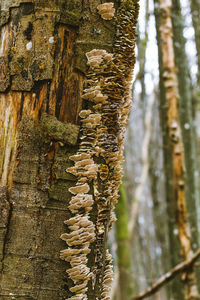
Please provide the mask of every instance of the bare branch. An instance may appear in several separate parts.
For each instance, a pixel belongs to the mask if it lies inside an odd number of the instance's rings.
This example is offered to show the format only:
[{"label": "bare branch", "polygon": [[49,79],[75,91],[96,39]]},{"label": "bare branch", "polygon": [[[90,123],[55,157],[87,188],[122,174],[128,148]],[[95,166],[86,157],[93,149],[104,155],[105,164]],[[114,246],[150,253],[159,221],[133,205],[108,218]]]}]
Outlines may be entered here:
[{"label": "bare branch", "polygon": [[172,269],[164,275],[157,280],[151,287],[144,292],[140,294],[133,298],[133,300],[138,300],[146,298],[146,297],[151,295],[158,291],[162,286],[170,281],[177,275],[181,272],[191,267],[198,258],[199,258],[200,254],[200,248],[191,258],[179,264]]}]

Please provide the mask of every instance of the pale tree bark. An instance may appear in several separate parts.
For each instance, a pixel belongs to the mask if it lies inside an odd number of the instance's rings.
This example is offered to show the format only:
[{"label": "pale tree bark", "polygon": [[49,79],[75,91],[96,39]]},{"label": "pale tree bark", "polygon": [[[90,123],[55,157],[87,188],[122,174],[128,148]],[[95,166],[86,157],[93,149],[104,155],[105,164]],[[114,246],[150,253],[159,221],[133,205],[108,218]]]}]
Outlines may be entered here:
[{"label": "pale tree bark", "polygon": [[[0,60],[0,149],[0,213],[0,257],[1,261],[0,296],[1,300],[14,299],[79,299],[103,299],[109,290],[106,275],[111,273],[109,263],[111,259],[105,248],[108,227],[111,225],[111,210],[114,204],[111,200],[110,193],[115,196],[116,201],[121,171],[119,167],[122,151],[123,134],[130,102],[129,88],[134,61],[135,28],[138,14],[138,1],[125,0],[121,6],[118,0],[101,7],[101,0],[87,1],[76,0],[70,1],[26,1],[20,0],[10,1],[2,0],[1,5]],[[90,188],[96,202],[92,207],[86,207],[90,211],[91,222],[83,205],[77,209],[69,209],[72,194],[77,194],[74,185],[80,186],[79,177],[65,171],[74,165],[69,157],[77,154],[77,149],[95,161],[95,168],[85,173],[85,186]],[[71,245],[66,235],[61,237],[67,242],[67,249],[90,252],[88,258],[84,257],[85,266],[72,255],[70,260],[65,251],[61,256],[67,261],[61,261],[59,252],[66,248],[66,243],[59,238],[66,231],[74,236],[74,231],[64,224],[64,220],[70,220],[77,214],[83,223],[76,225],[84,235],[86,223],[91,225],[88,231],[93,230],[93,239],[86,247]],[[91,271],[86,276],[91,280],[74,279],[69,270],[73,269],[72,260],[77,267],[79,276],[82,269]],[[90,127],[85,118],[79,125],[79,113],[82,109],[82,117],[90,111]],[[103,141],[92,136],[95,130],[106,133]],[[89,95],[85,87],[98,91],[92,99]],[[86,191],[82,190],[81,197],[85,199]],[[80,246],[79,234],[74,237]],[[118,165],[114,162],[117,157]]]},{"label": "pale tree bark", "polygon": [[[180,99],[179,100],[178,84],[173,46],[172,31],[172,23],[171,16],[172,2],[169,0],[161,0],[157,3],[159,14],[158,32],[160,44],[160,52],[159,50],[160,57],[161,71],[160,75],[162,78],[163,89],[163,94],[165,101],[167,122],[166,126],[167,144],[169,153],[168,162],[170,162],[170,168],[168,167],[166,174],[166,180],[172,183],[169,186],[170,197],[168,196],[169,205],[171,212],[174,207],[174,213],[176,216],[177,230],[182,257],[187,261],[193,253],[191,245],[191,239],[186,206],[185,172],[184,157],[184,147],[181,130],[178,107]],[[196,278],[193,268],[191,268],[186,274],[184,282],[185,286],[185,299],[199,299],[199,296],[197,287]]]},{"label": "pale tree bark", "polygon": [[198,87],[199,89],[200,79],[200,23],[199,19],[200,11],[200,4],[199,0],[190,0],[190,4],[192,16],[192,21],[195,33],[195,39],[197,54],[198,72],[197,77],[197,81]]},{"label": "pale tree bark", "polygon": [[142,108],[145,108],[145,100],[146,95],[145,78],[145,68],[146,56],[146,52],[148,40],[149,21],[149,0],[146,0],[145,3],[145,19],[144,32],[144,36],[142,39],[139,35],[138,38],[137,43],[138,47],[138,51],[139,67],[139,72],[138,72],[136,80],[139,80],[141,84],[141,96],[140,94],[141,100],[141,105],[143,105],[144,107]]},{"label": "pale tree bark", "polygon": [[180,98],[179,105],[179,109],[180,121],[182,132],[184,148],[185,155],[184,156],[185,162],[186,196],[186,200],[188,212],[188,217],[191,229],[191,235],[192,247],[195,252],[198,248],[199,242],[199,196],[198,186],[197,167],[197,158],[195,138],[194,128],[192,120],[192,98],[190,86],[190,80],[188,64],[185,49],[185,39],[183,35],[183,18],[181,14],[180,0],[173,0],[172,12],[173,34],[174,47],[175,55],[175,60],[177,68],[177,75]]}]

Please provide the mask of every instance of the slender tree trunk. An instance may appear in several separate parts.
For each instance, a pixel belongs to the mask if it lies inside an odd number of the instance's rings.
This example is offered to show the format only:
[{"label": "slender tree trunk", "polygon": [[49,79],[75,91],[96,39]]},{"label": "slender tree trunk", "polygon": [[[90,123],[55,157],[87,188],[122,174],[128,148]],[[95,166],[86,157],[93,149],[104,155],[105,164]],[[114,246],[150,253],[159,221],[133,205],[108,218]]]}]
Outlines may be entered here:
[{"label": "slender tree trunk", "polygon": [[[186,261],[192,254],[191,239],[186,207],[185,175],[184,173],[185,169],[184,160],[184,147],[182,137],[178,108],[179,102],[178,83],[176,75],[176,67],[173,47],[171,14],[172,4],[171,0],[158,0],[159,8],[159,15],[160,15],[158,27],[158,32],[160,40],[160,55],[161,71],[160,75],[162,78],[164,100],[165,99],[167,123],[166,133],[168,137],[167,140],[167,145],[169,145],[171,165],[170,169],[167,170],[166,175],[166,180],[168,181],[172,180],[171,185],[171,193],[169,198],[169,207],[174,209],[174,213],[176,213],[177,231],[179,239],[181,254]],[[197,287],[195,274],[193,268],[186,273],[184,284],[185,282],[185,299],[199,299],[198,291]]]},{"label": "slender tree trunk", "polygon": [[[159,109],[160,113],[160,120],[162,133],[163,145],[163,167],[165,175],[165,191],[167,208],[169,240],[169,252],[168,254],[170,258],[171,268],[176,265],[180,262],[180,246],[177,238],[176,217],[174,213],[175,208],[172,200],[173,198],[173,183],[171,177],[172,172],[171,145],[169,137],[167,133],[167,125],[166,121],[167,115],[167,107],[166,102],[164,85],[163,78],[161,75],[163,72],[162,53],[161,40],[159,28],[160,24],[160,13],[158,1],[154,1],[155,5],[155,15],[156,23],[157,37],[159,56],[159,70],[160,76],[159,81],[160,93],[159,97],[160,105]],[[183,298],[183,290],[180,276],[172,282],[172,299],[178,300]]]},{"label": "slender tree trunk", "polygon": [[195,39],[197,54],[197,58],[198,68],[197,83],[199,88],[200,84],[200,22],[199,18],[200,12],[200,4],[199,0],[190,0],[191,11],[192,15],[192,21],[195,33]]},{"label": "slender tree trunk", "polygon": [[[163,168],[163,154],[161,150],[162,146],[162,139],[158,106],[159,99],[157,99],[158,90],[155,90],[154,95],[155,101],[152,113],[151,121],[152,123],[152,134],[150,143],[149,148],[149,178],[150,184],[151,194],[153,205],[152,211],[153,219],[153,223],[155,228],[155,232],[157,245],[155,246],[155,250],[157,254],[157,260],[161,263],[158,267],[157,276],[164,273],[168,271],[171,266],[171,264],[169,252],[168,233],[167,213],[166,210],[165,193],[164,178],[162,175],[164,171]],[[167,299],[171,299],[170,297],[171,293],[171,289],[170,285],[166,285],[164,289],[167,295]]]},{"label": "slender tree trunk", "polygon": [[116,234],[117,250],[118,270],[119,274],[118,297],[119,300],[130,300],[133,296],[133,280],[131,274],[131,259],[130,242],[130,238],[128,228],[128,211],[124,186],[123,182],[120,187],[120,197],[117,205],[116,206],[116,215],[117,219],[115,229]]},{"label": "slender tree trunk", "polygon": [[142,104],[144,109],[145,107],[146,88],[145,85],[145,70],[146,52],[148,40],[149,21],[149,0],[146,0],[145,3],[145,25],[144,36],[142,39],[139,35],[137,43],[138,45],[138,50],[139,68],[139,72],[136,79],[140,81],[141,85],[141,96],[140,94],[141,100],[141,106]]},{"label": "slender tree trunk", "polygon": [[186,54],[185,51],[185,40],[183,34],[183,22],[181,13],[180,0],[174,0],[172,10],[173,34],[174,45],[175,55],[175,60],[177,68],[177,74],[180,98],[179,105],[179,109],[180,121],[182,133],[184,148],[185,156],[184,154],[185,164],[185,178],[186,182],[185,186],[186,192],[186,200],[188,212],[188,218],[191,230],[191,237],[192,247],[195,252],[198,248],[199,242],[199,224],[198,220],[199,212],[199,197],[198,186],[197,167],[196,161],[197,162],[195,138],[194,129],[192,121],[192,98],[189,79],[190,78]]},{"label": "slender tree trunk", "polygon": [[[68,1],[2,1],[1,3],[0,68],[0,145],[1,149],[0,162],[0,233],[1,285],[0,296],[2,300],[12,297],[19,299],[73,299],[101,299],[108,294],[111,274],[110,257],[105,248],[108,227],[111,225],[111,210],[114,204],[111,200],[111,193],[116,202],[121,170],[119,166],[122,153],[122,145],[129,104],[129,88],[134,61],[135,28],[138,12],[138,1],[125,0],[119,8],[119,0],[101,6],[101,0],[95,0],[90,2],[78,0]],[[75,156],[75,168],[78,148],[80,153],[90,158],[85,168],[77,171],[85,175],[84,179],[75,173],[69,172],[74,166],[71,159]],[[65,262],[60,260],[59,251],[66,248],[66,243],[60,239],[60,235],[67,242],[68,248],[60,253]],[[79,111],[83,120],[79,126]],[[90,89],[83,92],[84,84]],[[98,136],[93,136],[95,130],[98,130]],[[92,193],[87,196],[88,186]],[[91,169],[88,164],[95,161]],[[73,217],[77,217],[77,221],[73,224]],[[80,204],[80,196],[85,202]],[[95,205],[91,200],[94,195]],[[69,226],[64,225],[64,219]],[[86,253],[91,253],[87,259]],[[81,142],[78,143],[78,134]]]}]

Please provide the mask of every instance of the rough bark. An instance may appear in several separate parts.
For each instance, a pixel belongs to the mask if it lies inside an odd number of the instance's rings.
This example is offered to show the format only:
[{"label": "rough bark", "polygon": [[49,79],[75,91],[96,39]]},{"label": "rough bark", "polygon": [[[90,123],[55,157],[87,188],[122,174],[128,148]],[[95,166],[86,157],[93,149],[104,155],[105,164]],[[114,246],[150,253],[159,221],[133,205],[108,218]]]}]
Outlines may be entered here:
[{"label": "rough bark", "polygon": [[[64,279],[66,278],[65,265],[59,258],[59,249],[63,248],[62,241],[58,238],[65,228],[63,222],[68,215],[67,210],[69,198],[69,194],[67,190],[74,178],[65,173],[65,168],[69,165],[68,156],[75,151],[79,132],[78,115],[82,101],[80,95],[83,82],[83,75],[74,68],[75,60],[73,52],[75,48],[78,20],[77,15],[81,8],[81,2],[74,4],[74,9],[78,12],[74,16],[74,22],[67,17],[69,7],[65,6],[66,12],[61,22],[60,7],[51,2],[29,3],[21,1],[1,1],[1,52],[0,57],[1,71],[0,80],[0,116],[1,128],[0,138],[1,156],[0,160],[1,196],[1,267],[1,287],[0,296],[2,300],[12,298],[25,299],[64,299],[67,295]],[[49,121],[54,128],[48,126]]]},{"label": "rough bark", "polygon": [[[186,206],[185,177],[184,170],[185,172],[184,157],[184,149],[180,124],[178,108],[179,102],[178,83],[176,75],[176,67],[173,47],[171,14],[172,2],[169,0],[159,0],[157,4],[159,12],[158,34],[160,39],[160,55],[161,71],[163,94],[165,99],[167,124],[166,125],[167,144],[170,151],[169,153],[171,157],[168,158],[170,162],[170,169],[166,170],[166,180],[168,181],[172,180],[170,189],[171,191],[170,197],[168,196],[169,201],[173,201],[168,206],[173,213],[172,209],[174,205],[174,214],[176,214],[176,218],[178,234],[181,252],[181,254],[186,261],[192,254],[190,231],[188,221]],[[192,268],[187,272],[184,284],[185,282],[185,299],[199,299],[199,298],[194,270]]]},{"label": "rough bark", "polygon": [[[0,144],[1,148],[0,165],[0,195],[1,221],[0,225],[1,285],[0,296],[2,300],[7,299],[11,296],[20,299],[62,299],[72,296],[73,283],[65,271],[70,264],[60,260],[59,252],[67,246],[64,242],[60,240],[60,235],[66,231],[63,221],[70,218],[73,214],[68,208],[71,197],[69,188],[76,183],[76,177],[72,174],[66,172],[66,168],[72,167],[72,161],[68,158],[76,153],[78,148],[79,120],[79,113],[82,108],[87,109],[93,107],[88,99],[82,100],[83,86],[93,72],[92,70],[88,76],[87,53],[94,49],[100,49],[114,54],[116,66],[115,71],[118,77],[119,91],[118,113],[123,119],[118,123],[126,122],[126,116],[122,114],[123,105],[119,103],[122,98],[127,105],[128,99],[130,74],[134,64],[134,52],[135,26],[138,10],[138,1],[126,1],[119,7],[119,1],[115,1],[116,18],[103,19],[97,10],[100,0],[85,2],[80,0],[68,1],[1,1],[1,17],[0,66],[2,71],[0,75]],[[92,270],[98,270],[93,277],[93,283],[88,284],[88,299],[102,298],[102,279],[106,264],[110,258],[105,255],[106,236],[105,232],[100,245],[94,242],[89,259],[89,265]],[[114,47],[117,32],[119,36],[118,44],[125,47],[126,58]],[[109,69],[106,75],[100,70],[97,77],[94,73],[94,79],[100,81],[109,80]],[[97,205],[93,206],[91,217],[92,221],[97,221],[99,211]],[[97,263],[96,248],[103,252],[101,264]],[[109,100],[108,107],[117,95],[108,94]],[[113,178],[117,171],[110,167],[110,177]],[[126,59],[132,59],[131,67],[127,64]],[[133,27],[126,23],[130,17]],[[106,229],[110,223],[109,219],[105,225]],[[95,185],[90,183],[93,191]],[[104,185],[98,182],[103,190]],[[117,131],[112,134],[117,137]],[[96,158],[102,164],[102,159]],[[109,217],[111,207],[109,203]]]}]

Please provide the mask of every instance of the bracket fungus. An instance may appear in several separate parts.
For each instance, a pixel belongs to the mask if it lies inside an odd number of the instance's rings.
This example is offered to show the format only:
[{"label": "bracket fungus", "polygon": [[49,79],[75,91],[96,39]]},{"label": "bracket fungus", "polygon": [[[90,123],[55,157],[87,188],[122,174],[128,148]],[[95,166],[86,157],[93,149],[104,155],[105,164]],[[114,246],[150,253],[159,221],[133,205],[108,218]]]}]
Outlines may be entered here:
[{"label": "bracket fungus", "polygon": [[114,16],[115,11],[114,4],[115,3],[110,2],[106,2],[108,3],[101,4],[97,6],[98,11],[102,18],[106,20],[111,20]]},{"label": "bracket fungus", "polygon": [[[112,54],[103,49],[94,49],[86,53],[88,68],[86,76],[87,86],[83,91],[82,98],[89,108],[81,110],[79,114],[81,123],[79,148],[76,154],[69,157],[75,164],[66,171],[76,176],[78,182],[68,190],[72,195],[69,206],[72,217],[64,222],[68,227],[68,232],[61,235],[62,239],[66,241],[68,248],[61,251],[61,258],[69,262],[71,267],[67,271],[68,276],[75,283],[69,290],[75,294],[69,300],[87,300],[88,281],[92,279],[92,289],[101,282],[100,291],[100,296],[95,299],[109,300],[110,285],[112,281],[112,258],[107,250],[105,254],[106,233],[110,229],[115,218],[114,213],[114,207],[118,198],[118,189],[121,182],[122,172],[121,166],[123,157],[123,142],[125,131],[125,127],[128,121],[128,113],[131,105],[130,90],[133,69],[135,62],[135,55],[134,51],[136,35],[136,27],[139,5],[137,0],[126,0],[119,7],[116,18],[114,16],[115,10],[112,2],[102,4],[97,7],[100,16],[107,20],[114,19],[116,27],[116,33]],[[93,252],[94,265],[91,271],[87,263],[91,248]],[[95,223],[89,218],[95,202]]]}]

